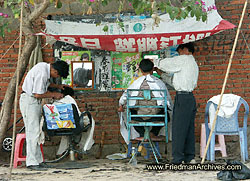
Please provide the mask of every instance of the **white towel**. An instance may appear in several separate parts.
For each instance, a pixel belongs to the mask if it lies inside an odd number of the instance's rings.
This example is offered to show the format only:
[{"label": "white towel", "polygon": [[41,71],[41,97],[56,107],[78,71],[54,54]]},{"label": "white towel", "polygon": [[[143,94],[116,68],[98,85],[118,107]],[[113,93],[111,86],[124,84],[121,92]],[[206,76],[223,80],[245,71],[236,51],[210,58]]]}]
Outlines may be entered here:
[{"label": "white towel", "polygon": [[[231,117],[235,112],[239,101],[241,97],[233,94],[223,94],[223,96],[220,108],[218,114],[218,116],[222,117],[227,118]],[[212,105],[209,108],[209,119],[211,126],[214,120],[216,111],[214,105],[210,104]],[[220,95],[217,95],[208,100],[208,102],[212,102],[218,105],[220,99]]]}]

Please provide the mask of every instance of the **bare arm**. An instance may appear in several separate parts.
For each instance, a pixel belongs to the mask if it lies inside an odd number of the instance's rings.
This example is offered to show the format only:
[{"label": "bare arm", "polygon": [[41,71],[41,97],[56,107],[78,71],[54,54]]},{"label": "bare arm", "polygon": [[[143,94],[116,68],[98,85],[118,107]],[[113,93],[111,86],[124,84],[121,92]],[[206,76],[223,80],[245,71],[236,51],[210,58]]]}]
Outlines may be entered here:
[{"label": "bare arm", "polygon": [[123,106],[121,104],[118,109],[118,112],[124,112]]},{"label": "bare arm", "polygon": [[59,99],[63,98],[63,94],[58,92],[53,92],[47,91],[46,93],[42,94],[34,94],[34,97],[41,99],[42,98],[50,98]]},{"label": "bare arm", "polygon": [[158,73],[157,74],[161,76],[162,74],[162,72],[159,68],[155,67],[154,66],[154,70]]},{"label": "bare arm", "polygon": [[51,83],[49,86],[49,87],[54,88],[60,89],[64,89],[64,87],[71,87],[68,85],[62,84],[58,85],[60,84]]}]

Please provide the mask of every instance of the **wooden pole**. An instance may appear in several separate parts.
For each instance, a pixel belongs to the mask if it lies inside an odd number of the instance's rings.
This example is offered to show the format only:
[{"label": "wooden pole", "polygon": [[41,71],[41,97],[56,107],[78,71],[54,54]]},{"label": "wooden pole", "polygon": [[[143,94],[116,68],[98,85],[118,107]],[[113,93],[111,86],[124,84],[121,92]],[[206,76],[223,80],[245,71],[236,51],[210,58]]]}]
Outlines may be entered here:
[{"label": "wooden pole", "polygon": [[217,118],[218,113],[221,105],[222,99],[225,89],[225,88],[229,74],[232,62],[233,57],[235,52],[236,47],[239,35],[241,26],[243,21],[248,1],[249,0],[246,0],[244,6],[241,17],[238,27],[234,43],[233,47],[229,61],[228,65],[227,70],[224,81],[221,93],[220,98],[217,109],[215,114],[215,118],[214,118],[212,126],[207,143],[205,151],[203,155],[203,157],[201,163],[202,164],[204,163],[208,148],[210,144],[212,134],[214,130]]},{"label": "wooden pole", "polygon": [[10,163],[10,167],[8,176],[10,180],[11,178],[11,177],[13,166],[13,157],[14,153],[15,139],[16,129],[17,111],[17,107],[18,101],[17,99],[18,95],[19,77],[20,77],[19,72],[19,68],[22,46],[22,38],[23,20],[23,6],[24,2],[22,0],[21,3],[21,9],[20,22],[20,26],[19,45],[19,49],[17,65],[17,69],[16,86],[15,94],[14,111],[14,117],[13,126],[12,143],[11,158]]}]

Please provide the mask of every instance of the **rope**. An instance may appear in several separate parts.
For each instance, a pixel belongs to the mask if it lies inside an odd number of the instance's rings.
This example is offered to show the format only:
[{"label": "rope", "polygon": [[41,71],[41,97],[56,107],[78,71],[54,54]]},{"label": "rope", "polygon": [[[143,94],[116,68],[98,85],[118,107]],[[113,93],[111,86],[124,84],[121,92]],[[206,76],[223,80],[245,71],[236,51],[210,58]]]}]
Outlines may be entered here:
[{"label": "rope", "polygon": [[247,42],[245,37],[243,33],[242,34],[242,30],[241,33],[245,42],[246,45],[250,53],[250,49]]},{"label": "rope", "polygon": [[[16,86],[15,95],[14,112],[14,118],[13,127],[12,142],[11,159],[10,163],[10,167],[8,175],[8,176],[11,181],[11,177],[13,166],[13,157],[14,153],[15,139],[16,128],[17,112],[17,101],[18,93],[19,77],[19,68],[22,46],[22,38],[20,38],[19,41],[19,51],[18,55],[17,68],[16,73],[17,71]],[[20,33],[19,37],[22,37],[23,19],[23,6],[24,2],[22,0],[21,2],[21,8],[20,29]]]},{"label": "rope", "polygon": [[208,148],[210,144],[211,139],[215,126],[217,118],[218,113],[221,105],[222,99],[224,92],[227,81],[231,66],[233,57],[235,52],[236,47],[242,23],[245,13],[247,5],[247,1],[249,0],[246,0],[245,3],[242,13],[241,17],[237,31],[233,47],[229,61],[226,74],[225,77],[223,85],[219,102],[215,115],[215,117],[213,121],[213,123],[209,136],[206,147],[201,163],[202,164],[204,163]]},{"label": "rope", "polygon": [[10,45],[10,46],[4,54],[0,59],[0,61],[1,61],[11,48],[16,42],[19,38],[20,36],[11,44],[13,45]]}]

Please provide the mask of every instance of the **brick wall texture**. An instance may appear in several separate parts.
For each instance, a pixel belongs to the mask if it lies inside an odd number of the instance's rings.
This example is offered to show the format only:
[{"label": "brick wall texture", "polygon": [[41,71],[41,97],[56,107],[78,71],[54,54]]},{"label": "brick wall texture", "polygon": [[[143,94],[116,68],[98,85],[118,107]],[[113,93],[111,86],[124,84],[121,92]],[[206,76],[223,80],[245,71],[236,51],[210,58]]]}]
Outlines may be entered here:
[{"label": "brick wall texture", "polygon": [[[204,112],[207,100],[215,95],[220,94],[232,49],[236,33],[237,28],[231,30],[227,30],[211,37],[195,42],[196,50],[195,57],[199,66],[200,71],[198,85],[194,92],[197,102],[197,113],[195,123],[196,141],[199,141],[201,123],[204,123]],[[86,102],[94,107],[92,113],[96,123],[96,127],[94,136],[97,143],[100,142],[101,134],[102,131],[106,131],[106,135],[105,144],[114,144],[119,143],[122,139],[119,133],[119,118],[117,113],[118,101],[121,94],[120,92],[87,92],[76,97],[76,99],[81,111],[84,111]],[[225,93],[232,93],[240,96],[250,103],[250,39],[249,41],[250,33],[250,6],[249,4],[245,15],[232,64],[231,70],[228,79]],[[10,33],[7,33],[5,38],[0,38],[0,94],[0,103],[3,99],[9,82],[16,68],[18,53],[18,41],[16,41],[20,32],[14,31]],[[218,11],[223,18],[238,26],[245,0],[217,0],[216,4],[218,9]],[[44,46],[45,39],[42,39],[44,61],[49,62],[53,62],[53,51],[51,46]],[[23,123],[19,123],[17,129],[23,126]],[[18,117],[21,116],[19,109],[18,111]],[[173,99],[174,97],[174,92],[171,92]],[[13,118],[9,121],[12,122]]]}]

